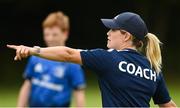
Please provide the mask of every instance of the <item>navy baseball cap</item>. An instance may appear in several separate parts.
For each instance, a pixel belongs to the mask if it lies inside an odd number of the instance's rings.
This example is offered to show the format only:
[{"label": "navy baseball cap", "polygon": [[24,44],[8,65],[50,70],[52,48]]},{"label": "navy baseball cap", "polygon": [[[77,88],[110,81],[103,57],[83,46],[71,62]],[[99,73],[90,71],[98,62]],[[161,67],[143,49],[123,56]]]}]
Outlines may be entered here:
[{"label": "navy baseball cap", "polygon": [[143,20],[138,14],[130,12],[126,12],[122,13],[116,16],[112,19],[101,19],[102,23],[108,28],[113,29],[121,29],[126,31],[130,33],[137,38],[141,40],[143,40],[146,35],[147,35],[148,31],[147,27],[144,21]]}]

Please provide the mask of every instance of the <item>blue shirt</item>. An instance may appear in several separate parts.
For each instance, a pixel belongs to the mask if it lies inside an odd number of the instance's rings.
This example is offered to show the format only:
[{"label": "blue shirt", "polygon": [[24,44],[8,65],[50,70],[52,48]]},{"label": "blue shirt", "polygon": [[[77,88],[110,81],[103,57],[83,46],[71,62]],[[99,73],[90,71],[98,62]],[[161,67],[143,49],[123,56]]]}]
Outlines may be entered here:
[{"label": "blue shirt", "polygon": [[81,56],[83,65],[88,68],[94,71],[98,77],[98,80],[100,88],[102,99],[103,108],[104,107],[149,107],[150,99],[153,98],[155,104],[162,104],[170,101],[170,97],[164,81],[162,73],[158,74],[152,69],[149,62],[146,57],[142,55],[134,50],[130,49],[122,50],[123,51],[112,50],[94,49],[96,50],[82,51],[81,52]]},{"label": "blue shirt", "polygon": [[58,62],[40,58],[38,57],[32,56],[29,61],[25,70],[24,76],[25,78],[30,80],[32,84],[31,91],[29,98],[29,106],[55,106],[62,106],[67,107],[70,103],[72,89],[79,89],[84,88],[85,84],[85,80],[84,78],[83,71],[79,65],[71,63]]}]

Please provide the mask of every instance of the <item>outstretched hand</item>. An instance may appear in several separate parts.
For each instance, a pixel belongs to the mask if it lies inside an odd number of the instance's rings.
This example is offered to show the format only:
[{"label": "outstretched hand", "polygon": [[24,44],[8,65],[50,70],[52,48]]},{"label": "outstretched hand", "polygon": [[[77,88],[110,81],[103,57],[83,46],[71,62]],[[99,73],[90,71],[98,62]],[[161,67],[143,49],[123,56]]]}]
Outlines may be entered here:
[{"label": "outstretched hand", "polygon": [[33,48],[32,47],[28,47],[23,45],[7,45],[7,47],[12,49],[16,50],[16,57],[15,55],[14,60],[23,60],[21,59],[26,58],[31,55],[32,50]]}]

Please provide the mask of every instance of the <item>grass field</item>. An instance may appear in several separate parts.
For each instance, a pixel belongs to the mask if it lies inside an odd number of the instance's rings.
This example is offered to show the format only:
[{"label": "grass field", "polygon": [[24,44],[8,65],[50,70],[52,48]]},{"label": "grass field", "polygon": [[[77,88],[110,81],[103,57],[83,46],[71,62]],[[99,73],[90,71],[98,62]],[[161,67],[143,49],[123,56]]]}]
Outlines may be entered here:
[{"label": "grass field", "polygon": [[[15,87],[4,87],[2,88],[1,86],[0,91],[0,107],[14,107],[16,105],[16,101],[18,93],[19,88]],[[93,84],[88,84],[86,91],[86,106],[89,107],[101,107],[101,101],[99,89],[96,83],[91,83]],[[174,100],[179,107],[180,105],[180,86],[179,86],[172,85],[168,87],[172,98]],[[152,101],[151,104],[151,106],[153,107],[155,106]],[[72,106],[74,106],[74,103],[72,103]]]}]

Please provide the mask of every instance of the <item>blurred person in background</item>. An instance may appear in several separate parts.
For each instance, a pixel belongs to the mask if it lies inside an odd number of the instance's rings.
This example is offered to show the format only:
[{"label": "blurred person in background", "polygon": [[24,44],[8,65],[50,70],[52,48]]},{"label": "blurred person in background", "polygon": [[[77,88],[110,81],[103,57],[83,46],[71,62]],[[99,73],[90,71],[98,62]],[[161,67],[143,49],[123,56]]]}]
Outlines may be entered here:
[{"label": "blurred person in background", "polygon": [[[34,56],[31,56],[28,63],[24,73],[24,77],[25,79],[24,83],[21,88],[19,95],[17,106],[20,107],[27,107],[25,106],[34,107],[69,107],[71,102],[72,92],[74,93],[74,98],[76,107],[84,107],[85,105],[85,80],[84,78],[83,71],[80,65],[71,63],[63,62],[58,62],[45,59]],[[45,20],[44,20],[42,25],[43,29],[43,37],[45,42],[48,47],[59,46],[65,46],[66,42],[68,38],[70,26],[69,28],[69,18],[63,12],[57,11],[59,12],[54,12],[49,14]]]}]

